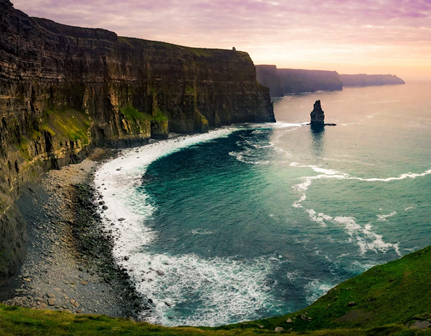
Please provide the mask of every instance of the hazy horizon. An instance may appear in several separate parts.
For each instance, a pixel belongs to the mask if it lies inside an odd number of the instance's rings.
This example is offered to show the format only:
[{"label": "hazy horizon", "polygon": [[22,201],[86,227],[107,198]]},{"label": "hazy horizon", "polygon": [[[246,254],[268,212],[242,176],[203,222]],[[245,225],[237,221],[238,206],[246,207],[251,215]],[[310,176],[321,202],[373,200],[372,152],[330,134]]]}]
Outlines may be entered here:
[{"label": "hazy horizon", "polygon": [[342,74],[394,74],[406,80],[431,80],[431,0],[382,0],[378,1],[364,0],[331,0],[327,1],[305,0],[299,3],[290,0],[285,2],[256,0],[218,0],[182,1],[176,0],[150,1],[127,0],[119,2],[112,0],[12,0],[15,7],[31,16],[44,17],[67,25],[108,29],[120,35],[159,41],[194,47],[231,49],[233,47],[249,53],[255,64],[273,64],[281,68],[294,68],[337,71]]}]

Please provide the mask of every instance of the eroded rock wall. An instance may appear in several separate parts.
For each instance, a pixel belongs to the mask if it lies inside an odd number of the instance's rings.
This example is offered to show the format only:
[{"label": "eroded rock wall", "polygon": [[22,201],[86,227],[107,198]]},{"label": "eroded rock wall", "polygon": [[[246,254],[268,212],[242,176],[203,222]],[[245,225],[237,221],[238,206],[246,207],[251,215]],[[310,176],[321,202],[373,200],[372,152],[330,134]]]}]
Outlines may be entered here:
[{"label": "eroded rock wall", "polygon": [[78,161],[87,156],[92,146],[126,147],[146,143],[150,137],[165,138],[170,131],[182,133],[205,132],[212,128],[243,122],[275,122],[268,89],[257,83],[255,68],[247,53],[230,50],[195,49],[163,43],[123,37],[102,29],[90,29],[66,26],[44,19],[31,18],[18,10],[7,0],[0,0],[0,262],[0,278],[14,270],[21,257],[21,251],[10,253],[9,241],[13,240],[20,247],[25,237],[16,224],[17,231],[11,230],[12,215],[5,216],[24,182],[36,178],[42,171]]}]

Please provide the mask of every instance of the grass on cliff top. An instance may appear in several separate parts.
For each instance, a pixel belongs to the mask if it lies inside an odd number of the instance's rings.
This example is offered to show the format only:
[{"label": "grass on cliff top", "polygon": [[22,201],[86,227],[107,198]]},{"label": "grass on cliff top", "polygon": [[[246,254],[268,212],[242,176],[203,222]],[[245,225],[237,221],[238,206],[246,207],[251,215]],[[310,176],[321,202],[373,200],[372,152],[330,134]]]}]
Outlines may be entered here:
[{"label": "grass on cliff top", "polygon": [[[360,275],[346,281],[335,287],[306,309],[279,317],[262,320],[256,322],[270,329],[276,326],[281,326],[285,328],[291,328],[296,331],[306,331],[326,329],[347,329],[362,328],[369,329],[396,323],[403,325],[411,323],[416,319],[420,320],[431,319],[431,246],[407,255],[402,258],[383,265],[376,266]],[[300,319],[300,314],[312,320]],[[237,324],[224,328],[236,328]],[[294,323],[286,322],[289,317]]]},{"label": "grass on cliff top", "polygon": [[251,62],[251,58],[247,52],[239,51],[235,51],[227,49],[219,49],[197,48],[178,45],[164,42],[147,40],[137,38],[127,37],[122,37],[118,36],[118,42],[133,48],[147,48],[151,47],[157,50],[161,50],[163,49],[169,52],[173,52],[180,56],[183,54],[188,54],[200,57],[215,57],[219,55],[234,55],[243,61]]},{"label": "grass on cliff top", "polygon": [[[286,330],[281,333],[277,333],[273,330],[260,329],[255,323],[229,330],[212,330],[208,328],[179,327],[171,328],[153,325],[141,322],[137,323],[126,319],[112,318],[102,315],[81,315],[49,310],[32,310],[25,308],[0,305],[0,336],[33,335],[104,335],[136,335],[199,336],[238,335],[238,336],[288,334],[293,336],[305,334]],[[394,335],[402,336],[425,335],[431,335],[431,332],[409,330],[399,324],[386,327],[367,330],[357,329],[322,330],[304,333],[309,335],[320,336],[326,335],[335,336]]]},{"label": "grass on cliff top", "polygon": [[[76,315],[62,312],[33,310],[22,308],[0,305],[0,336],[7,335],[274,335],[276,326],[286,329],[282,332],[292,335],[337,335],[341,336],[378,335],[410,336],[417,335],[431,335],[431,329],[426,330],[410,329],[408,324],[416,320],[427,320],[431,319],[431,256],[431,246],[389,263],[374,267],[368,271],[337,286],[306,309],[280,317],[214,328],[169,328],[98,315]],[[294,323],[286,323],[289,317]]]},{"label": "grass on cliff top", "polygon": [[[46,111],[46,122],[42,125],[41,129],[66,140],[75,141],[80,140],[84,145],[89,143],[88,130],[90,126],[90,120],[88,116],[81,112],[71,109],[66,109],[57,111],[50,110]],[[36,134],[32,134],[32,138],[38,135]]]},{"label": "grass on cliff top", "polygon": [[416,320],[431,320],[431,246],[384,265],[377,266],[358,276],[344,282],[337,286],[306,309],[279,317],[213,328],[169,328],[98,315],[77,315],[61,312],[29,310],[30,309],[0,305],[0,336],[7,335],[275,335],[275,327],[284,327],[283,333],[294,335],[337,335],[341,336],[378,335],[410,336],[417,335],[431,335],[431,328],[424,330],[412,329],[408,327]]}]

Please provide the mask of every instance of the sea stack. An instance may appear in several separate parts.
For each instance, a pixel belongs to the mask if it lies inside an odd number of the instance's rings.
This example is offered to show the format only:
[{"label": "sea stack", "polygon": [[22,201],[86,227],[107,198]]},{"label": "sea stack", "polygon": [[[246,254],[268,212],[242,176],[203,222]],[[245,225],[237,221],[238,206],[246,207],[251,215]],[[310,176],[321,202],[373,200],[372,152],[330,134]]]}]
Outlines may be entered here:
[{"label": "sea stack", "polygon": [[320,100],[318,100],[314,103],[314,107],[313,110],[310,115],[311,115],[311,120],[310,124],[316,126],[324,126],[324,112],[321,107],[321,103]]}]

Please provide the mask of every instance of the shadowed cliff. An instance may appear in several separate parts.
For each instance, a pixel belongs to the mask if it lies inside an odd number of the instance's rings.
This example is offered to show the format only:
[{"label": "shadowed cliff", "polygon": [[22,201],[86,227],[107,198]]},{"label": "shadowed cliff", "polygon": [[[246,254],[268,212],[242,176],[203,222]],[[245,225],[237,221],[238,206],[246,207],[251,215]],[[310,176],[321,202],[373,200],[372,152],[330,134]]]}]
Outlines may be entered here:
[{"label": "shadowed cliff", "polygon": [[343,85],[340,79],[339,74],[335,71],[310,70],[292,69],[278,69],[278,74],[282,80],[284,94],[311,92],[322,90],[332,91],[341,90]]},{"label": "shadowed cliff", "polygon": [[270,89],[271,97],[282,97],[286,94],[294,94],[308,92],[315,92],[321,90],[333,91],[342,90],[343,83],[342,85],[339,74],[335,71],[310,70],[292,69],[279,69],[274,65],[257,65],[256,68],[258,82]]},{"label": "shadowed cliff", "polygon": [[264,86],[269,88],[271,97],[283,97],[284,93],[282,80],[278,74],[278,68],[274,65],[256,65],[257,81]]},{"label": "shadowed cliff", "polygon": [[395,75],[374,75],[359,74],[355,75],[339,75],[342,81],[344,86],[364,86],[385,85],[392,85],[405,84],[404,80],[403,80]]},{"label": "shadowed cliff", "polygon": [[320,91],[318,90],[331,91],[341,90],[347,86],[364,86],[385,85],[406,84],[402,79],[394,75],[368,75],[364,74],[350,75],[340,75],[335,71],[310,70],[290,69],[279,69],[274,65],[256,65],[257,80],[261,84],[269,88],[271,97],[282,97],[286,94],[293,94]]},{"label": "shadowed cliff", "polygon": [[14,8],[8,0],[0,0],[0,264],[0,279],[16,271],[23,257],[22,247],[24,240],[23,226],[11,205],[18,194],[23,183],[39,176],[41,172],[78,161],[87,156],[90,148],[94,146],[124,147],[143,144],[150,138],[166,138],[169,132],[188,133],[205,132],[212,128],[243,122],[275,122],[268,89],[257,83],[255,68],[247,53],[230,50],[217,50],[190,48],[164,43],[121,37],[107,30],[81,28],[62,25],[46,19],[32,18]]}]

